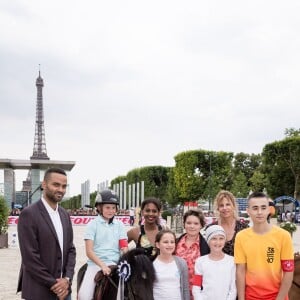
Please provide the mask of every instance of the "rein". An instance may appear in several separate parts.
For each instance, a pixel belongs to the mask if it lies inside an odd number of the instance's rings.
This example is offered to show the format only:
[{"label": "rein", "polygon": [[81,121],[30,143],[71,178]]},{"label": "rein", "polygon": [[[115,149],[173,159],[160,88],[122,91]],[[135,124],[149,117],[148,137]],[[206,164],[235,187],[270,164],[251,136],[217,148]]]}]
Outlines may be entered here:
[{"label": "rein", "polygon": [[107,278],[111,284],[111,285],[117,289],[118,289],[118,287],[111,277],[109,276],[107,276]]},{"label": "rein", "polygon": [[300,284],[296,283],[293,279],[292,284],[293,284],[298,288],[300,289]]}]

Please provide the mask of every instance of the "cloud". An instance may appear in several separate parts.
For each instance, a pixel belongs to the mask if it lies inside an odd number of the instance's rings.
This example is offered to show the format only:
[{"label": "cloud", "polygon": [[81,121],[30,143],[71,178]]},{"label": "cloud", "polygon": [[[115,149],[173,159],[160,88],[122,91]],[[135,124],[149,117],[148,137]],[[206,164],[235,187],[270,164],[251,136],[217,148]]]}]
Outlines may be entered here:
[{"label": "cloud", "polygon": [[48,155],[51,159],[76,161],[76,166],[70,174],[71,194],[80,193],[80,183],[90,178],[92,190],[96,189],[96,184],[119,175],[124,175],[131,169],[147,165],[174,165],[174,157],[178,152],[199,148],[220,151],[259,153],[265,144],[283,138],[285,127],[299,127],[298,120],[300,86],[299,81],[300,22],[298,17],[299,1],[253,1],[249,2],[231,1],[187,1],[154,1],[150,3],[138,1],[45,1],[6,1],[0,3],[0,51],[1,67],[0,71],[1,127],[1,158],[28,158],[32,155],[36,98],[35,80],[38,75],[39,63],[44,81],[43,92],[46,140]]}]

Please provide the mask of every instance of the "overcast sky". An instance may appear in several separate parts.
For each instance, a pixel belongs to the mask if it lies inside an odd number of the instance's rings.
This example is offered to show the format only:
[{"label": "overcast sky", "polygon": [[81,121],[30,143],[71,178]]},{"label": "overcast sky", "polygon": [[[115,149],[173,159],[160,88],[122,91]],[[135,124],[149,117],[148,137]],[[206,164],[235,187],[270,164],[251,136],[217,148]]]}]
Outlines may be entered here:
[{"label": "overcast sky", "polygon": [[[34,139],[36,92],[35,80],[41,63],[41,75],[44,80],[43,98],[47,152],[50,159],[76,161],[76,165],[69,176],[70,195],[80,194],[80,183],[89,179],[91,183],[91,192],[95,191],[98,183],[123,175],[134,168],[152,165],[174,166],[174,156],[182,151],[198,149],[253,153],[260,153],[265,144],[284,138],[284,129],[291,127],[299,128],[300,114],[300,1],[254,1],[181,1],[168,0],[150,1],[122,1],[1,0],[0,5],[0,118],[1,122],[0,131],[1,141],[0,158],[27,159],[32,155]],[[18,183],[25,179],[26,173],[18,171],[17,176]]]}]

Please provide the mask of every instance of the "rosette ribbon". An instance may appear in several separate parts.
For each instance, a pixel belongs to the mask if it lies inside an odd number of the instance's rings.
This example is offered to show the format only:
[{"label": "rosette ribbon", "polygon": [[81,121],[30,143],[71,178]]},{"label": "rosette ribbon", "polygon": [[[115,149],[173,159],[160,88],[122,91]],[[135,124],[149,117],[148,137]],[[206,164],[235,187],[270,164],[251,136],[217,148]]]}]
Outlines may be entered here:
[{"label": "rosette ribbon", "polygon": [[130,277],[131,273],[131,268],[129,263],[125,260],[125,261],[120,262],[118,266],[119,279],[118,292],[117,296],[117,300],[124,300],[124,296],[125,284]]}]

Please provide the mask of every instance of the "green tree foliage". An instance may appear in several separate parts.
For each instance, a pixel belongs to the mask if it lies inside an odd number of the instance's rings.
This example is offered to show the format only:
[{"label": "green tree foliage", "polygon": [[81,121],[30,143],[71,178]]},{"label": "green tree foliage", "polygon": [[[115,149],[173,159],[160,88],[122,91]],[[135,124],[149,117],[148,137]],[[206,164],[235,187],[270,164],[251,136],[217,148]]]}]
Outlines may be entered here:
[{"label": "green tree foliage", "polygon": [[160,198],[161,202],[166,202],[166,198],[169,176],[169,172],[170,168],[161,166],[152,166],[148,167],[140,168],[140,175],[142,180],[144,180],[145,188],[145,197],[154,196]]},{"label": "green tree foliage", "polygon": [[200,166],[199,159],[198,160],[199,151],[189,151],[180,153],[175,156],[175,161],[174,174],[175,184],[178,190],[179,197],[186,200],[198,200],[202,192],[205,188],[205,180],[208,176],[206,170],[204,170],[204,166]]},{"label": "green tree foliage", "polygon": [[296,134],[289,134],[285,139],[268,144],[264,147],[263,152],[264,170],[267,177],[267,189],[269,194],[273,197],[284,195],[289,195],[299,199],[300,179],[300,136]]},{"label": "green tree foliage", "polygon": [[93,207],[95,206],[95,200],[97,195],[97,191],[96,191],[90,194],[90,206]]},{"label": "green tree foliage", "polygon": [[291,128],[286,128],[285,131],[285,136],[288,137],[299,137],[300,135],[300,127],[299,129]]},{"label": "green tree foliage", "polygon": [[128,172],[126,176],[127,180],[127,184],[134,184],[138,182],[140,182],[144,179],[141,179],[140,170],[142,168],[136,168]]},{"label": "green tree foliage", "polygon": [[113,186],[114,184],[118,184],[127,180],[127,176],[119,176],[115,178],[111,181],[110,185]]},{"label": "green tree foliage", "polygon": [[234,158],[233,169],[233,176],[243,173],[247,181],[247,185],[250,186],[250,179],[253,175],[254,173],[261,164],[261,155],[259,154],[249,154],[241,152],[242,153],[239,153],[235,154]]},{"label": "green tree foliage", "polygon": [[167,189],[166,199],[169,205],[172,207],[176,206],[178,204],[182,203],[182,200],[184,200],[180,198],[178,189],[177,188],[175,182],[174,172],[174,168],[173,167],[169,169],[169,177]]},{"label": "green tree foliage", "polygon": [[194,150],[190,151],[182,152],[175,156],[175,160],[176,164],[174,168],[174,174],[175,184],[180,198],[188,201],[195,200],[202,198],[213,198],[218,191],[223,188],[227,188],[230,183],[230,176],[231,164],[233,156],[233,153],[229,152],[216,152],[204,150]]},{"label": "green tree foliage", "polygon": [[[233,164],[232,177],[232,181],[231,192],[238,197],[247,197],[250,190],[256,191],[256,188],[253,188],[252,179],[255,173],[261,165],[262,160],[260,154],[250,154],[242,152],[235,154]],[[258,179],[256,176],[254,179]],[[262,189],[265,187],[263,185]],[[258,182],[255,183],[258,184]]]},{"label": "green tree foliage", "polygon": [[81,208],[81,194],[75,196],[73,196],[69,198],[69,199],[62,202],[61,201],[61,206],[65,208],[66,209],[77,209]]},{"label": "green tree foliage", "polygon": [[234,178],[233,185],[232,183],[231,191],[236,197],[240,198],[244,198],[248,196],[249,192],[248,181],[244,173],[240,172],[241,173],[236,174]]},{"label": "green tree foliage", "polygon": [[8,223],[9,209],[5,200],[3,196],[0,196],[0,234],[6,234],[7,232],[8,227]]},{"label": "green tree foliage", "polygon": [[254,191],[258,191],[263,192],[264,188],[267,186],[267,182],[265,174],[260,170],[260,166],[254,173],[250,179],[250,190]]},{"label": "green tree foliage", "polygon": [[122,182],[126,181],[128,185],[144,182],[144,194],[145,198],[148,197],[155,197],[159,198],[162,202],[166,202],[167,198],[167,192],[169,176],[170,168],[162,166],[146,166],[148,167],[137,168],[132,170],[128,172],[126,176],[120,176],[112,180],[111,185]]}]

